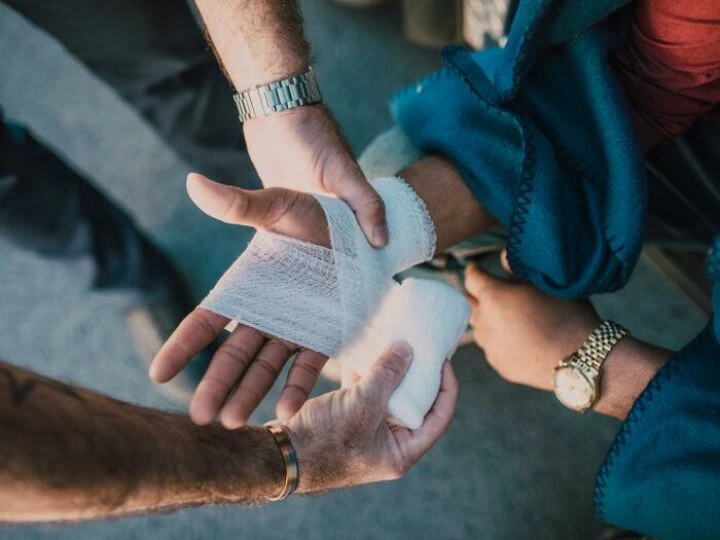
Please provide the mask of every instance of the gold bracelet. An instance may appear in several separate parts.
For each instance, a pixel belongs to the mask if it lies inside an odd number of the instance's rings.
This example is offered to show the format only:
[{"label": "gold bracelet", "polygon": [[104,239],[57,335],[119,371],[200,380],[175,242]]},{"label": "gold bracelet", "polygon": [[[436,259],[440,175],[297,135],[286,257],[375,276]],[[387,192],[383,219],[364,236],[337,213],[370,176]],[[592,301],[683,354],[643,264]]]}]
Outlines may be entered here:
[{"label": "gold bracelet", "polygon": [[285,483],[282,491],[279,496],[266,498],[270,501],[280,501],[289,497],[296,489],[298,485],[298,465],[297,456],[289,438],[285,430],[277,426],[267,426],[268,431],[272,434],[282,454],[286,472]]}]

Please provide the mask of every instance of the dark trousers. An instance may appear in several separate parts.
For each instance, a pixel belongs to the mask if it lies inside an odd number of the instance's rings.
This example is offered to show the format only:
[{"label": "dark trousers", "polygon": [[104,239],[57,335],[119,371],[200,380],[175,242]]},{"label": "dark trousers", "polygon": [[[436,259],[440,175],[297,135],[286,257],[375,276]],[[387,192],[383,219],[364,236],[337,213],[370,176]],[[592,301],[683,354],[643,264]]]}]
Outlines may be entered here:
[{"label": "dark trousers", "polygon": [[[182,157],[211,176],[223,178],[223,158],[230,156],[244,160],[244,141],[231,98],[232,90],[211,53],[186,0],[2,0],[32,22],[52,35],[141,114]],[[51,255],[73,255],[89,249],[98,261],[99,273],[96,283],[110,286],[131,282],[138,270],[132,262],[147,251],[132,222],[124,212],[18,125],[3,121],[0,115],[0,233],[25,248]],[[83,228],[89,230],[90,240],[83,243]]]}]

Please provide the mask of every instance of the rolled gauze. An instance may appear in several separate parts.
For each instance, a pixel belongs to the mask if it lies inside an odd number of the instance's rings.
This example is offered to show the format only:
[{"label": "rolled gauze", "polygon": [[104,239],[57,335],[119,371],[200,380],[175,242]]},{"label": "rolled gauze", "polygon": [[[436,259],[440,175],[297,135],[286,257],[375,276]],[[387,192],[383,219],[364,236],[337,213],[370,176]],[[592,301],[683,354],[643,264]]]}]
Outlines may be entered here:
[{"label": "rolled gauze", "polygon": [[434,225],[424,201],[399,177],[377,179],[372,183],[384,201],[390,236],[390,245],[378,250],[368,244],[351,208],[343,201],[325,196],[315,195],[327,218],[331,248],[311,244],[260,230],[243,254],[236,260],[201,304],[204,308],[266,333],[341,360],[361,374],[394,340],[407,340],[414,348],[414,358],[411,368],[390,402],[390,413],[410,428],[418,428],[438,393],[442,361],[452,353],[467,324],[470,309],[463,296],[444,283],[409,278],[398,284],[392,276],[433,256],[436,240]]},{"label": "rolled gauze", "polygon": [[464,296],[445,283],[427,279],[407,278],[400,284],[393,284],[374,315],[357,338],[346,345],[336,357],[344,370],[351,370],[363,375],[377,358],[387,351],[391,344],[402,339],[413,347],[413,360],[407,373],[390,399],[388,411],[393,418],[410,429],[418,429],[436,399],[440,386],[443,361],[453,354],[462,335],[466,329],[470,314],[470,308]]},{"label": "rolled gauze", "polygon": [[401,179],[393,177],[375,180],[373,184],[384,201],[391,242],[385,248],[375,249],[367,241],[351,208],[341,200],[321,195],[315,195],[325,214],[331,241],[331,248],[304,242],[288,237],[260,230],[247,248],[225,273],[201,304],[203,308],[272,335],[329,356],[335,356],[345,343],[355,338],[376,310],[393,282],[392,276],[432,257],[436,240],[434,226],[424,201]]}]

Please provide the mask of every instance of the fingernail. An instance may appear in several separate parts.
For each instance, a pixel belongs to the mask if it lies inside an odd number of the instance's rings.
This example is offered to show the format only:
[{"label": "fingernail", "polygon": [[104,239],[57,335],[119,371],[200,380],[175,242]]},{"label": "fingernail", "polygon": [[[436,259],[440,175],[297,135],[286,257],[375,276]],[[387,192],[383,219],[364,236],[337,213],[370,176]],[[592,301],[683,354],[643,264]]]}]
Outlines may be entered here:
[{"label": "fingernail", "polygon": [[394,345],[392,349],[394,353],[407,360],[411,359],[413,354],[411,346],[405,342],[399,342]]},{"label": "fingernail", "polygon": [[378,247],[385,246],[388,242],[388,234],[387,227],[379,225],[374,227],[372,234],[373,243]]},{"label": "fingernail", "polygon": [[160,368],[157,364],[153,362],[150,366],[148,373],[150,379],[155,383],[159,383],[163,380],[161,376],[163,374]]}]

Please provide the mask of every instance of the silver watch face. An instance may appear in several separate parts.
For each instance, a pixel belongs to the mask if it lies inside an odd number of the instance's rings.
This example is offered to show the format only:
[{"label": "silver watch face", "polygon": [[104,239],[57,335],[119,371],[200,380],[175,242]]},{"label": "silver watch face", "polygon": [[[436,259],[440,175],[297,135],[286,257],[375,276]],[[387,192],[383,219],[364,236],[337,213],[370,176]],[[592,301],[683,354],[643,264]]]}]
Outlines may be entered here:
[{"label": "silver watch face", "polygon": [[555,394],[558,400],[564,405],[572,410],[581,411],[587,410],[593,404],[596,392],[594,384],[576,367],[569,365],[557,368],[554,377],[554,382]]}]

